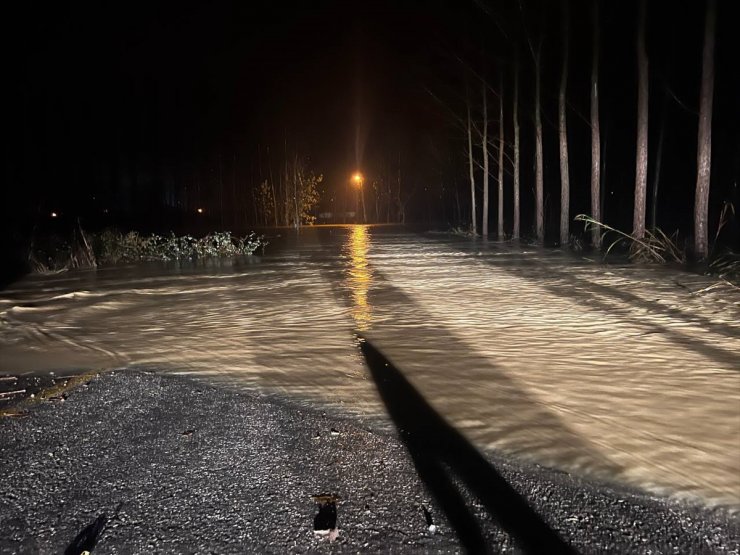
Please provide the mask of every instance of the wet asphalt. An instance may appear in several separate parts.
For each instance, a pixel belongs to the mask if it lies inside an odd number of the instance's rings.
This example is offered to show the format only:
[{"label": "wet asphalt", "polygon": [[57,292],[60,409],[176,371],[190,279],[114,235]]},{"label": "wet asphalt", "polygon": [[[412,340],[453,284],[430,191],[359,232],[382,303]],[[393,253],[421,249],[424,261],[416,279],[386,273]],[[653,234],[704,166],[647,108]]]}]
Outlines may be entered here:
[{"label": "wet asphalt", "polygon": [[[0,421],[0,553],[71,553],[93,548],[95,553],[209,553],[542,551],[661,553],[737,553],[740,549],[740,523],[737,516],[578,477],[495,455],[481,456],[448,429],[436,441],[434,426],[415,427],[397,408],[388,411],[401,430],[396,435],[360,419],[283,398],[236,390],[186,377],[130,370],[105,373],[45,401],[25,402]],[[388,383],[396,392],[403,383]]]}]

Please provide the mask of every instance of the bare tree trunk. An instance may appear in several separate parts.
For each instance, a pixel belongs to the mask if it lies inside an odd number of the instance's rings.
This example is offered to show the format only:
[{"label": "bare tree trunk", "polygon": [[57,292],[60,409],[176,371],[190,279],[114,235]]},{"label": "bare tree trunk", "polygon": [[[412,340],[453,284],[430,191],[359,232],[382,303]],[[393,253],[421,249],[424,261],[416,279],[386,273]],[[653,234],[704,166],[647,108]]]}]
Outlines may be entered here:
[{"label": "bare tree trunk", "polygon": [[398,157],[397,180],[397,195],[398,215],[398,219],[399,223],[405,223],[405,205],[401,199],[402,180],[401,171],[401,154],[399,149]]},{"label": "bare tree trunk", "polygon": [[[601,148],[599,106],[599,81],[598,77],[600,44],[599,23],[599,0],[594,0],[592,27],[593,33],[590,102],[591,134],[591,215],[595,220],[600,222],[602,217],[600,208],[601,190],[600,192]],[[597,248],[601,247],[601,235],[599,226],[594,225],[591,229],[591,241],[593,246]]]},{"label": "bare tree trunk", "polygon": [[504,141],[504,130],[503,107],[503,70],[500,75],[499,100],[499,141],[498,164],[498,197],[497,201],[498,206],[497,217],[497,236],[498,240],[504,240],[504,204],[503,194],[504,190],[503,185]]},{"label": "bare tree trunk", "polygon": [[289,225],[288,220],[288,215],[287,208],[288,204],[287,187],[287,167],[282,171],[280,173],[279,186],[281,193],[281,217],[282,225],[287,226]]},{"label": "bare tree trunk", "polygon": [[538,47],[534,57],[535,75],[535,137],[536,141],[535,148],[535,194],[536,210],[535,221],[536,239],[540,244],[544,243],[544,198],[543,175],[543,146],[540,93],[541,83],[541,70],[540,66],[541,56],[541,43]]},{"label": "bare tree trunk", "polygon": [[655,166],[652,190],[651,217],[651,227],[654,231],[657,227],[657,214],[658,196],[661,172],[666,122],[666,115],[665,102],[662,110],[663,116],[660,122],[660,127],[657,150],[655,160]]},{"label": "bare tree trunk", "polygon": [[231,208],[232,224],[235,229],[237,226],[237,213],[236,190],[236,155],[234,152],[233,156],[232,177],[232,201]]},{"label": "bare tree trunk", "polygon": [[453,188],[455,196],[455,221],[456,225],[460,225],[462,222],[462,214],[459,195],[459,192],[456,180],[453,184]]},{"label": "bare tree trunk", "polygon": [[694,247],[696,256],[701,259],[705,258],[708,254],[708,204],[711,170],[711,139],[714,78],[714,50],[716,11],[716,0],[708,0],[706,16],[702,68],[697,156],[697,179],[695,201],[694,221],[695,243]]},{"label": "bare tree trunk", "polygon": [[287,151],[287,137],[285,140],[285,147],[284,151],[285,161],[284,188],[284,204],[283,208],[284,216],[284,225],[289,228],[290,225],[290,211],[291,207],[290,196],[289,171],[288,167],[289,163]]},{"label": "bare tree trunk", "polygon": [[386,224],[391,222],[392,191],[391,172],[390,164],[387,164],[386,167],[385,178],[387,182],[387,192],[386,220]]},{"label": "bare tree trunk", "polygon": [[293,169],[293,189],[294,213],[295,211],[294,220],[294,227],[299,228],[301,224],[300,204],[299,193],[299,179],[300,181],[298,162],[298,155],[296,154],[294,158]]},{"label": "bare tree trunk", "polygon": [[486,84],[484,82],[483,87],[483,134],[482,138],[483,156],[483,203],[482,226],[482,236],[487,238],[488,234],[489,191],[489,157],[487,137],[488,125],[487,96]]},{"label": "bare tree trunk", "polygon": [[258,225],[259,221],[258,206],[258,201],[256,191],[255,189],[252,189],[252,195],[253,199],[252,203],[254,208],[254,219],[255,225]]},{"label": "bare tree trunk", "polygon": [[471,196],[471,226],[473,235],[477,235],[476,201],[474,171],[472,133],[472,129],[470,109],[470,103],[468,98],[467,107],[467,125],[468,147],[469,172]]},{"label": "bare tree trunk", "polygon": [[365,200],[364,185],[362,182],[360,186],[360,191],[361,201],[363,213],[363,224],[367,224],[367,217]]},{"label": "bare tree trunk", "polygon": [[239,214],[241,215],[242,229],[246,230],[248,226],[247,207],[249,203],[248,202],[247,190],[249,186],[253,187],[253,183],[248,184],[246,179],[240,180],[237,174],[237,181],[240,185],[239,186],[239,193],[240,201]]},{"label": "bare tree trunk", "polygon": [[380,196],[378,192],[377,180],[373,186],[373,191],[375,198],[375,223],[380,222]]},{"label": "bare tree trunk", "polygon": [[607,117],[607,124],[605,127],[603,141],[603,147],[601,151],[601,164],[600,173],[601,177],[599,205],[600,209],[600,215],[604,222],[607,220],[606,215],[606,208],[605,204],[606,196],[606,189],[607,167],[608,147],[607,149],[608,141],[608,132],[609,128],[608,124],[609,122]]},{"label": "bare tree trunk", "polygon": [[645,36],[647,0],[640,0],[637,40],[638,80],[638,106],[636,170],[633,223],[633,236],[641,240],[645,235],[646,189],[648,158],[648,60],[645,45]]},{"label": "bare tree trunk", "polygon": [[270,182],[272,193],[273,206],[274,216],[274,223],[275,227],[278,227],[278,204],[275,185],[273,177],[272,166],[271,161],[269,155],[269,147],[267,148],[268,160],[269,174]]},{"label": "bare tree trunk", "polygon": [[223,192],[224,194],[223,179],[222,156],[220,151],[218,156],[219,176],[219,200],[220,208],[219,212],[220,222],[220,231],[224,231],[224,224],[223,201]]},{"label": "bare tree trunk", "polygon": [[514,239],[518,239],[520,235],[520,155],[519,136],[520,132],[518,116],[519,75],[519,66],[518,61],[515,66],[514,85],[513,112],[514,145],[513,192],[514,202],[513,231],[512,235]]},{"label": "bare tree trunk", "polygon": [[566,97],[569,57],[569,27],[568,0],[564,0],[562,12],[563,58],[560,86],[558,99],[559,127],[559,144],[561,191],[560,230],[560,245],[566,245],[569,240],[569,231],[570,217],[569,213],[570,197],[567,126],[566,111]]}]

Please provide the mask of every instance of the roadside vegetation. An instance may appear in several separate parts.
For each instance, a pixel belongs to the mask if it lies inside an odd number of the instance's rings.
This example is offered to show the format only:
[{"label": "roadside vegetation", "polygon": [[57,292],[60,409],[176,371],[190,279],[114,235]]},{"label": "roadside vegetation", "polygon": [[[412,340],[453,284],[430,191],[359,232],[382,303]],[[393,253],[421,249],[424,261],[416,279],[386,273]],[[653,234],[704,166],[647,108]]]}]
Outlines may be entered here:
[{"label": "roadside vegetation", "polygon": [[86,233],[79,225],[67,240],[55,235],[42,242],[34,242],[30,247],[27,259],[30,271],[34,273],[58,272],[78,268],[91,268],[122,263],[133,263],[151,261],[200,260],[209,258],[232,257],[252,254],[259,249],[264,249],[267,244],[263,236],[259,236],[253,232],[244,237],[233,236],[229,231],[211,233],[199,239],[190,235],[178,236],[173,233],[166,235],[150,234],[146,235],[133,231],[124,233],[110,228],[98,233]]},{"label": "roadside vegetation", "polygon": [[[672,263],[687,265],[691,263],[686,253],[692,253],[692,249],[679,239],[678,231],[669,235],[659,228],[646,229],[644,236],[640,238],[596,220],[588,215],[580,214],[574,220],[585,224],[584,231],[588,232],[596,228],[601,236],[604,258],[616,247],[627,248],[630,260],[639,263]],[[708,256],[701,261],[702,268],[708,273],[717,277],[723,282],[734,287],[740,286],[740,254],[720,247],[720,234],[735,215],[734,206],[729,202],[724,205],[714,238],[710,245]]]}]

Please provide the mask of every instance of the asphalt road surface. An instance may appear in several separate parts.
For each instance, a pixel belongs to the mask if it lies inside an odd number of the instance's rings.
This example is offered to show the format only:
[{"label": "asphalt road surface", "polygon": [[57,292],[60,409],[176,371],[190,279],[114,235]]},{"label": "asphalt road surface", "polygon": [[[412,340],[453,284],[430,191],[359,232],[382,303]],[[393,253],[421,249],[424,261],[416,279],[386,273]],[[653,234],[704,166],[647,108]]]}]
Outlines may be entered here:
[{"label": "asphalt road surface", "polygon": [[737,553],[740,548],[740,525],[736,515],[685,504],[497,456],[482,455],[430,408],[415,390],[370,344],[362,345],[380,395],[399,433],[391,434],[369,422],[282,399],[232,389],[189,378],[144,371],[107,372],[49,400],[26,403],[0,421],[0,553],[46,553],[73,552],[94,547],[96,553],[215,552],[357,552],[460,551]]}]

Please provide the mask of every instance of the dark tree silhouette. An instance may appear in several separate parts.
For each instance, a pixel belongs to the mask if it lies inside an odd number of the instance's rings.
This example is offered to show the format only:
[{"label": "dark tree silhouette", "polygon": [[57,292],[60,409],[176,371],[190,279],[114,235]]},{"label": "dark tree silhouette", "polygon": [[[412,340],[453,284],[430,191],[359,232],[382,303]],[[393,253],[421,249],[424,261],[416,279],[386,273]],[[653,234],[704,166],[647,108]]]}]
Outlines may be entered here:
[{"label": "dark tree silhouette", "polygon": [[487,86],[485,82],[482,84],[483,100],[483,126],[482,137],[483,159],[483,193],[482,228],[482,236],[487,238],[488,234],[489,195],[489,161],[488,138],[488,121],[487,98]]},{"label": "dark tree silhouette", "polygon": [[[599,13],[599,0],[594,0],[592,15],[592,58],[590,88],[590,112],[591,134],[591,210],[592,216],[596,221],[601,221],[600,199],[601,195],[600,189],[601,179],[601,150],[599,104],[599,56],[600,52]],[[593,246],[599,247],[601,243],[600,226],[591,226],[591,241]]]},{"label": "dark tree silhouette", "polygon": [[504,115],[503,92],[503,70],[500,74],[499,101],[499,130],[498,153],[498,171],[497,178],[498,182],[497,217],[497,237],[500,241],[504,239],[504,192],[503,188],[504,168]]},{"label": "dark tree silhouette", "polygon": [[513,211],[513,230],[512,237],[517,240],[520,236],[520,137],[519,114],[519,64],[517,59],[514,65],[514,82],[512,115],[513,119],[513,130],[514,134],[513,143],[514,156],[513,165],[513,200],[514,204]]},{"label": "dark tree silhouette", "polygon": [[636,42],[638,73],[638,99],[637,132],[636,171],[634,199],[633,230],[633,236],[638,239],[642,239],[645,234],[646,190],[648,159],[648,94],[649,90],[648,77],[648,59],[645,43],[647,0],[640,0]]},{"label": "dark tree silhouette", "polygon": [[473,148],[472,135],[472,128],[470,102],[469,97],[466,98],[467,118],[467,136],[468,152],[469,174],[471,197],[471,229],[473,234],[477,235],[476,201],[474,170]]},{"label": "dark tree silhouette", "polygon": [[704,259],[708,253],[708,207],[711,171],[711,152],[712,140],[711,136],[714,83],[714,50],[716,11],[716,0],[708,0],[705,24],[699,118],[697,156],[697,175],[694,216],[694,227],[695,241],[694,248],[696,256]]},{"label": "dark tree silhouette", "polygon": [[563,51],[562,69],[558,99],[558,113],[559,149],[561,192],[560,223],[560,244],[565,245],[569,242],[570,208],[570,192],[568,146],[566,108],[566,98],[569,64],[569,19],[568,0],[563,0],[562,9],[562,29]]}]

